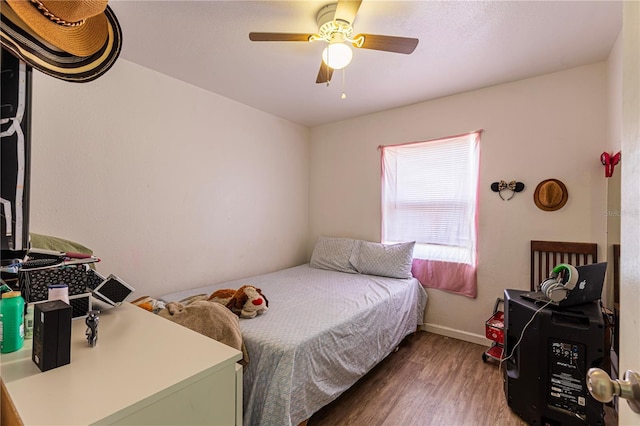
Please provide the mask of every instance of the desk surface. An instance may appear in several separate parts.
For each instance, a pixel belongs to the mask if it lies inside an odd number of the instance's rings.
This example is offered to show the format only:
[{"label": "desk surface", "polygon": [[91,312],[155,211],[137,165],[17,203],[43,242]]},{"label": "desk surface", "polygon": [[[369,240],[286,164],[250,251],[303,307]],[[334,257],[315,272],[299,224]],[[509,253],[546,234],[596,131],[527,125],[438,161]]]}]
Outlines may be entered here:
[{"label": "desk surface", "polygon": [[85,333],[86,326],[83,318],[72,321],[71,363],[42,373],[31,359],[32,340],[27,340],[20,351],[0,355],[0,373],[15,406],[25,424],[90,424],[104,419],[141,402],[145,404],[159,400],[176,389],[190,384],[241,359],[241,352],[128,303],[106,311],[100,314],[97,345],[93,348],[88,345]]}]

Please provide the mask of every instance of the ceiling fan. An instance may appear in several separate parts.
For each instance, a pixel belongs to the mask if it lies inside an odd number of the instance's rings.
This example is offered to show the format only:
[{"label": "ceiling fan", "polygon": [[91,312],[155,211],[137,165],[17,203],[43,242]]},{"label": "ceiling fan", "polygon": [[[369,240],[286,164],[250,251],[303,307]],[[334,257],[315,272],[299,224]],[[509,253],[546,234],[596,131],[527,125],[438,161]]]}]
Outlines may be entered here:
[{"label": "ceiling fan", "polygon": [[347,43],[350,43],[353,47],[407,54],[411,54],[415,49],[419,40],[416,38],[412,38],[370,34],[358,34],[354,36],[353,23],[363,0],[339,0],[320,9],[317,15],[318,33],[287,33],[253,32],[249,34],[250,41],[288,41],[309,42],[322,41],[328,43],[322,54],[322,60],[316,83],[327,83],[331,80],[334,69],[342,69],[351,62],[352,52]]}]

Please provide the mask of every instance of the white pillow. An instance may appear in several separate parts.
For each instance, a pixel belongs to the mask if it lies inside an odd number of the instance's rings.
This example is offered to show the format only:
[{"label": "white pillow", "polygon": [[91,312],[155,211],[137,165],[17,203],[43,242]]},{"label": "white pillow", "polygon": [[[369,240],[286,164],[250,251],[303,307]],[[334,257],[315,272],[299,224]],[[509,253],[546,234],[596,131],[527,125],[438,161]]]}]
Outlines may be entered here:
[{"label": "white pillow", "polygon": [[319,269],[333,270],[339,272],[354,273],[358,272],[355,267],[351,264],[350,259],[354,250],[357,246],[358,240],[347,238],[341,238],[320,236],[317,241],[312,254],[310,262],[310,266]]},{"label": "white pillow", "polygon": [[374,275],[395,278],[412,278],[411,271],[415,242],[402,243],[387,245],[376,243],[363,241],[360,242],[354,265],[357,271],[363,274]]}]

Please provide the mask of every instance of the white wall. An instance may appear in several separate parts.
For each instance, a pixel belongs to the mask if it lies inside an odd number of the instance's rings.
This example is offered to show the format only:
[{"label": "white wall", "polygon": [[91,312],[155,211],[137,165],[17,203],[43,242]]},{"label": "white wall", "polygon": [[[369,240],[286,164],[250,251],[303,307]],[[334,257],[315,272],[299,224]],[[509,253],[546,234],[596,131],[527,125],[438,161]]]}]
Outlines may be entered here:
[{"label": "white wall", "polygon": [[261,273],[305,262],[308,227],[308,129],[195,87],[119,58],[114,68],[94,82],[81,84],[63,82],[34,71],[33,85],[31,231],[68,238],[87,245],[103,260],[97,267],[100,272],[117,274],[137,289],[134,296],[149,295],[157,296],[168,292]]},{"label": "white wall", "polygon": [[610,53],[607,61],[608,71],[608,143],[604,150],[611,152],[617,152],[621,149],[622,129],[622,91],[623,69],[623,38],[621,31]]},{"label": "white wall", "polygon": [[[483,343],[484,321],[491,315],[496,298],[502,297],[504,288],[529,289],[529,241],[533,239],[590,242],[598,242],[601,258],[606,257],[606,182],[599,156],[607,146],[607,64],[603,62],[583,67],[466,93],[317,127],[311,130],[310,199],[310,252],[317,235],[347,236],[380,241],[380,161],[377,146],[429,139],[471,131],[482,128],[479,215],[479,235],[478,298],[472,299],[436,290],[427,290],[430,296],[426,317],[430,330]],[[558,178],[566,184],[569,194],[568,203],[558,212],[545,212],[536,208],[532,197],[537,184],[546,178]],[[490,190],[491,182],[514,179],[525,183],[525,190],[506,203]]]}]

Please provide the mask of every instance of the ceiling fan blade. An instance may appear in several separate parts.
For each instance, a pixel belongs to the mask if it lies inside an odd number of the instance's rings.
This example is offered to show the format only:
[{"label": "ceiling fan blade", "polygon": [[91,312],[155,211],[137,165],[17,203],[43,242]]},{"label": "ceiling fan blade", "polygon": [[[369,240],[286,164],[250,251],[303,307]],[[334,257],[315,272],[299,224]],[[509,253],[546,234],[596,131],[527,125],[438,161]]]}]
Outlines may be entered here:
[{"label": "ceiling fan blade", "polygon": [[361,37],[365,37],[362,45],[358,46],[354,43],[355,47],[406,54],[411,54],[415,49],[419,41],[418,39],[414,38],[367,34],[359,34],[353,38],[356,40]]},{"label": "ceiling fan blade", "polygon": [[362,3],[362,0],[355,0],[357,1],[349,0],[338,0],[338,4],[336,7],[336,16],[332,19],[338,19],[342,21],[347,21],[348,23],[353,24],[353,20],[356,19],[356,14],[358,13],[358,9],[360,9],[360,3]]},{"label": "ceiling fan blade", "polygon": [[310,40],[308,39],[314,34],[292,33],[276,33],[254,32],[249,33],[249,37],[251,41],[301,41],[305,42]]},{"label": "ceiling fan blade", "polygon": [[317,78],[316,83],[327,83],[331,80],[332,76],[334,70],[323,62],[322,60],[320,68]]}]

